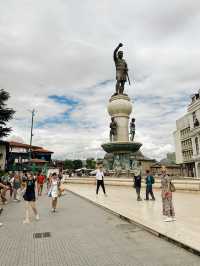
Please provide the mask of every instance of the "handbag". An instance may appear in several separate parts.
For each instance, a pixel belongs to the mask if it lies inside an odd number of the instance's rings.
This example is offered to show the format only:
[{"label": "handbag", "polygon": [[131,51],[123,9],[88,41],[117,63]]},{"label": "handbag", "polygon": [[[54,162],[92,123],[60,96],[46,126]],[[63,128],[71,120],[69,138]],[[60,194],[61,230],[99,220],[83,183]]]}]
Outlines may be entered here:
[{"label": "handbag", "polygon": [[170,190],[169,192],[165,192],[164,195],[165,198],[167,199],[171,199],[172,197],[172,192]]},{"label": "handbag", "polygon": [[171,192],[175,192],[176,190],[175,185],[171,182],[170,182],[169,187],[169,189]]},{"label": "handbag", "polygon": [[51,188],[48,192],[48,197],[52,197],[52,193]]}]

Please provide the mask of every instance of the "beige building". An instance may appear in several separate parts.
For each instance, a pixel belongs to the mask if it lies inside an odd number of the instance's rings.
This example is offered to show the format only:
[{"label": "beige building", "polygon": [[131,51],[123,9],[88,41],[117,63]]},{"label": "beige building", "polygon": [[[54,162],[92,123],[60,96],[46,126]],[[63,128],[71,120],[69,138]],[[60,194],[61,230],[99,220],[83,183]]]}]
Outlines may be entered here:
[{"label": "beige building", "polygon": [[160,176],[162,173],[162,168],[165,167],[168,175],[175,177],[179,177],[182,176],[182,170],[180,166],[180,165],[175,164],[161,163],[156,163],[152,165],[151,166],[151,173],[155,176]]},{"label": "beige building", "polygon": [[182,117],[176,121],[176,130],[174,133],[175,146],[176,154],[176,163],[181,164],[184,177],[185,176],[194,176],[200,178],[200,153],[199,149],[200,137],[200,123],[199,125],[200,117],[200,90],[199,93],[192,95],[191,102],[188,106],[187,113]]}]

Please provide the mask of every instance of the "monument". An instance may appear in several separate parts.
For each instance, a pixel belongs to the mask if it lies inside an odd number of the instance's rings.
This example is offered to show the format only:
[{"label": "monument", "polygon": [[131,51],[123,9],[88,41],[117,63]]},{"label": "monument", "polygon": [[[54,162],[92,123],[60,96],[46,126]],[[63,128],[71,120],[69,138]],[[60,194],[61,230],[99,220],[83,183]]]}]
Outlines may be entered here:
[{"label": "monument", "polygon": [[126,62],[123,57],[123,52],[118,50],[124,45],[120,43],[116,48],[113,55],[114,60],[116,69],[116,82],[115,93],[111,97],[108,104],[107,108],[108,112],[111,117],[110,130],[110,142],[102,144],[102,147],[107,154],[105,157],[108,158],[106,163],[108,170],[114,170],[116,176],[120,176],[120,172],[124,170],[128,172],[138,163],[134,159],[134,153],[138,152],[142,144],[138,142],[134,142],[135,132],[135,120],[136,119],[132,118],[129,128],[129,119],[132,112],[132,104],[130,99],[128,95],[124,93],[125,85],[128,79],[130,85],[130,80],[128,74],[128,66]]}]

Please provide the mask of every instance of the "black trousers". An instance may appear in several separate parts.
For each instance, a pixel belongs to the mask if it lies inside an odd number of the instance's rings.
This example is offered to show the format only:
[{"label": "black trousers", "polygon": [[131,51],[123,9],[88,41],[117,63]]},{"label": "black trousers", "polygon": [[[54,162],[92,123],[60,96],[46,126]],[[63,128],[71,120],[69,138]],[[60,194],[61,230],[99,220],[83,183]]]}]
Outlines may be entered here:
[{"label": "black trousers", "polygon": [[105,191],[104,180],[97,180],[96,194],[98,194],[99,188],[101,186],[104,193],[105,194],[107,193]]},{"label": "black trousers", "polygon": [[141,199],[140,195],[141,187],[137,186],[135,187],[137,195],[137,199]]},{"label": "black trousers", "polygon": [[154,201],[155,199],[154,194],[152,188],[152,186],[146,186],[146,200],[149,200],[149,193]]}]

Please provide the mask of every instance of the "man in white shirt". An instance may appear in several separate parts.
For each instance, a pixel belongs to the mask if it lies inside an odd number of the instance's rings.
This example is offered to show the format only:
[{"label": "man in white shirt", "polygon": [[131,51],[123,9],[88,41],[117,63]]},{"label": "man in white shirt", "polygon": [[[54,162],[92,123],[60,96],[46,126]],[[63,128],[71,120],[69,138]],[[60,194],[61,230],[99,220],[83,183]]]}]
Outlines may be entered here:
[{"label": "man in white shirt", "polygon": [[103,167],[100,165],[97,169],[91,172],[91,174],[95,174],[96,176],[96,195],[98,195],[99,187],[101,186],[105,196],[107,196],[107,195],[105,191],[104,180],[104,174]]}]

